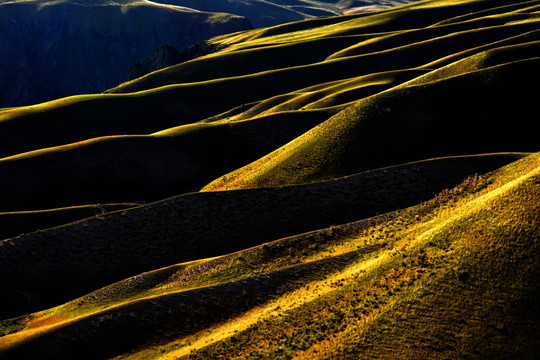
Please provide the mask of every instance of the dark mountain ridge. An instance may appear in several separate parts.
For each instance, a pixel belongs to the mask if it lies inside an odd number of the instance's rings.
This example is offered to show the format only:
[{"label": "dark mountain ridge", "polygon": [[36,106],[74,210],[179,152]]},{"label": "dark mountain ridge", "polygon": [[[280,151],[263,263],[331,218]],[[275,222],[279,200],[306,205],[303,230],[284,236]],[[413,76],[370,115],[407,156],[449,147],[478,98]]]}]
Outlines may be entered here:
[{"label": "dark mountain ridge", "polygon": [[251,28],[250,23],[244,18],[232,15],[199,12],[191,9],[133,0],[120,2],[50,1],[5,1],[0,3],[0,41],[4,50],[0,55],[0,86],[5,89],[0,97],[0,107],[32,104],[70,95],[101,92],[127,79],[130,66],[140,60],[149,56],[158,45],[167,44],[182,49],[194,43],[218,35]]}]

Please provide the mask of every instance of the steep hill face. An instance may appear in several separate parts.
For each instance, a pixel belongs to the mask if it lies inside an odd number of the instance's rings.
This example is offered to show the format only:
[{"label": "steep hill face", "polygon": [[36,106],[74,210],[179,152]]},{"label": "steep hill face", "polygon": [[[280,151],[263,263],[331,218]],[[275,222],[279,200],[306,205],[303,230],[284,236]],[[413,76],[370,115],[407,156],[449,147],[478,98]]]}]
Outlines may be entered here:
[{"label": "steep hill face", "polygon": [[149,55],[159,44],[167,44],[181,49],[196,42],[218,35],[252,28],[246,19],[233,15],[205,13],[181,7],[166,6],[145,1],[88,2],[78,1],[2,1],[0,5],[0,42],[3,50],[0,56],[0,86],[4,89],[0,98],[0,107],[31,104],[69,95],[100,92],[127,79],[130,66]]},{"label": "steep hill face", "polygon": [[182,54],[177,49],[169,45],[163,44],[158,47],[149,57],[131,66],[128,76],[128,80],[132,80],[154,71],[177,64],[183,61]]}]

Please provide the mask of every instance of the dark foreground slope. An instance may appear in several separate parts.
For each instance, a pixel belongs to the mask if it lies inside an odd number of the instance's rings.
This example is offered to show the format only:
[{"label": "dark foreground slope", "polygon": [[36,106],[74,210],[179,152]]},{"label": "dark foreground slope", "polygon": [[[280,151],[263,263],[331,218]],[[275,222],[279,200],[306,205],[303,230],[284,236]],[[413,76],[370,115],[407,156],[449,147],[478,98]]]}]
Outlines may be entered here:
[{"label": "dark foreground slope", "polygon": [[177,262],[209,257],[254,246],[264,242],[332,225],[372,216],[413,205],[428,199],[441,190],[454,186],[468,176],[485,173],[523,156],[525,154],[493,154],[491,155],[440,159],[371,171],[333,181],[289,188],[188,194],[132,209],[103,214],[64,226],[23,235],[0,242],[0,260],[4,265],[0,278],[0,282],[4,288],[32,293],[45,304],[58,303],[131,275],[169,265]]},{"label": "dark foreground slope", "polygon": [[142,205],[138,203],[115,203],[113,204],[98,204],[88,205],[32,211],[4,212],[0,212],[0,238],[7,238],[44,229],[55,227],[96,215]]},{"label": "dark foreground slope", "polygon": [[9,358],[22,359],[39,355],[48,358],[109,358],[123,354],[122,358],[240,358],[256,356],[266,358],[294,357],[309,359],[317,356],[351,358],[366,355],[370,358],[487,358],[503,356],[507,358],[532,358],[540,349],[537,340],[540,334],[538,244],[540,218],[539,155],[535,154],[503,168],[487,177],[475,177],[423,204],[406,210],[280,240],[218,258],[180,264],[131,278],[56,308],[3,323],[4,329],[16,332],[0,339],[0,351]]}]

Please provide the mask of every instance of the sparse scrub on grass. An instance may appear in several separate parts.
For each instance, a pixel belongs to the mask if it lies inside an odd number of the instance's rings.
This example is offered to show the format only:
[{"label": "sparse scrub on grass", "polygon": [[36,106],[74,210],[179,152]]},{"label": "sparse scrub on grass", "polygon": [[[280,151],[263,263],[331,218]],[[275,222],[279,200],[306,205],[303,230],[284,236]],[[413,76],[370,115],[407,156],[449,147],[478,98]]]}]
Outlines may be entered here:
[{"label": "sparse scrub on grass", "polygon": [[[422,221],[425,226],[412,225],[412,233],[405,238],[413,239],[424,231],[447,221],[446,217],[461,213],[460,207],[469,208],[464,213],[465,218],[450,222],[450,227],[444,227],[420,248],[410,248],[407,257],[396,256],[387,264],[392,270],[382,272],[369,284],[346,281],[345,286],[287,313],[279,314],[245,332],[244,338],[235,334],[235,342],[224,341],[202,349],[195,358],[204,358],[213,354],[235,354],[242,348],[238,358],[298,357],[303,358],[337,355],[351,357],[369,354],[376,357],[382,355],[378,342],[388,344],[396,356],[448,354],[473,354],[479,350],[456,343],[456,333],[470,334],[463,339],[473,339],[486,331],[482,324],[467,326],[469,322],[475,323],[487,315],[488,309],[469,317],[464,313],[453,319],[454,314],[470,311],[476,312],[484,306],[491,308],[504,293],[500,291],[500,287],[513,287],[510,273],[524,271],[529,280],[523,284],[523,291],[535,291],[530,282],[534,275],[510,258],[505,257],[509,262],[501,263],[501,250],[510,251],[515,248],[509,242],[501,248],[497,241],[512,238],[508,235],[520,227],[519,222],[513,222],[515,228],[507,228],[508,233],[504,235],[499,233],[501,219],[519,215],[534,219],[533,212],[522,213],[523,209],[521,203],[530,204],[532,194],[538,195],[529,181],[500,197],[495,196],[489,215],[476,208],[474,198],[490,197],[489,191],[483,195],[475,194],[474,187],[462,192],[464,186],[472,184],[470,178],[452,191],[459,194],[447,205],[455,209],[452,214],[443,209],[433,208],[437,215],[431,220]],[[513,263],[508,279],[494,284],[483,279],[486,273],[499,278],[500,270]],[[434,327],[427,325],[449,317],[461,325],[454,328]],[[483,261],[477,258],[475,247],[487,245],[491,243],[489,251],[479,252],[486,257]],[[467,241],[469,231],[482,233],[483,240],[477,237],[474,242]],[[505,329],[503,318],[496,319],[491,315],[497,329]],[[515,349],[506,341],[507,350],[527,353],[527,347]],[[481,291],[487,291],[484,296],[470,298],[466,297]],[[529,241],[537,235],[529,231],[523,241]],[[252,342],[253,335],[263,342],[264,346],[255,346],[259,341]],[[457,297],[449,291],[465,292],[463,297]],[[234,347],[236,342],[243,344],[252,348]],[[456,299],[462,299],[460,307],[452,304]],[[484,270],[474,270],[466,264],[477,266]],[[417,321],[417,325],[407,329],[411,321]],[[510,311],[529,311],[518,307]],[[475,301],[485,302],[485,305],[475,305]],[[529,256],[525,256],[525,262],[531,264]],[[483,348],[487,353],[491,353],[488,346]],[[438,314],[429,314],[430,310],[436,310]],[[437,331],[433,334],[428,334],[429,329]],[[474,218],[467,218],[469,210]],[[500,178],[500,173],[490,179]],[[488,218],[490,223],[479,220]],[[397,312],[399,318],[392,320]],[[360,321],[355,325],[356,317]],[[529,319],[527,327],[532,325]]]},{"label": "sparse scrub on grass", "polygon": [[[330,260],[351,249],[355,249],[367,239],[384,246],[355,258],[344,267],[329,267],[325,275],[298,283],[283,294],[269,299],[261,305],[227,322],[210,327],[207,332],[194,334],[180,340],[135,354],[133,358],[144,356],[151,358],[203,358],[225,356],[233,358],[283,358],[345,355],[353,358],[365,353],[376,357],[393,340],[392,353],[398,356],[411,356],[411,349],[426,356],[441,354],[474,354],[470,341],[488,328],[476,321],[491,315],[477,310],[486,306],[499,314],[526,310],[507,306],[504,310],[492,308],[503,303],[496,299],[509,293],[502,288],[510,286],[515,290],[515,282],[486,282],[484,275],[499,277],[500,271],[506,271],[508,278],[521,273],[513,280],[525,281],[515,296],[534,289],[534,276],[530,271],[534,255],[511,259],[516,247],[507,241],[516,233],[522,234],[513,243],[529,242],[538,230],[536,211],[528,206],[539,196],[535,185],[539,157],[535,155],[494,173],[484,180],[489,185],[478,189],[479,179],[474,176],[450,191],[455,196],[442,207],[436,198],[422,205],[405,210],[369,225],[349,224],[349,229],[338,226],[322,232],[307,243],[317,239],[323,246],[313,246],[310,250]],[[226,267],[241,269],[252,255],[252,250],[233,255],[232,261],[218,262]],[[501,330],[513,323],[501,319],[493,325]],[[513,226],[501,228],[500,223],[508,218],[516,220]],[[458,326],[447,328],[440,320],[457,321]],[[281,246],[294,248],[295,241],[284,239]],[[282,259],[284,248],[278,246],[275,260]],[[212,273],[212,268],[199,264],[200,271]],[[269,244],[254,251],[269,252]],[[288,256],[302,256],[303,252],[291,251]],[[338,251],[325,252],[325,244]],[[504,334],[499,333],[504,344],[509,344]],[[536,226],[532,232],[528,224],[532,221]],[[523,354],[527,347],[513,350]],[[455,339],[469,339],[464,343],[457,343]],[[530,264],[523,268],[517,265],[524,262]],[[335,238],[336,232],[343,234],[341,239]],[[532,168],[532,174],[527,174],[526,167]],[[460,307],[453,304],[459,298]],[[437,315],[429,312],[437,308]],[[491,353],[488,345],[483,350]],[[475,296],[481,290],[485,295]],[[436,329],[432,333],[423,329]],[[301,241],[296,246],[305,247]],[[432,210],[426,214],[426,206]],[[252,271],[248,265],[244,271]],[[528,251],[539,251],[534,247]]]},{"label": "sparse scrub on grass", "polygon": [[481,187],[487,186],[486,181],[490,177],[487,175],[481,175],[475,174],[468,177],[458,186],[451,189],[446,189],[439,193],[435,199],[435,201],[442,205],[447,203],[451,201],[461,194],[465,192],[473,193]]}]

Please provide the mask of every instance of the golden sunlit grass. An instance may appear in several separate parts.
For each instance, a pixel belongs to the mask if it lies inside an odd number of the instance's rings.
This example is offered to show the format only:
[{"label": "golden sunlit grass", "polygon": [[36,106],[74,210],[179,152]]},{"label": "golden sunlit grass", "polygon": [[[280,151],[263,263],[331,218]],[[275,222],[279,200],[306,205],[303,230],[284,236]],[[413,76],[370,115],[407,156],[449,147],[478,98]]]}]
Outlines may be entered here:
[{"label": "golden sunlit grass", "polygon": [[[490,130],[489,141],[504,135],[489,127],[494,118],[486,115],[492,111],[489,107],[494,98],[485,95],[491,93],[500,98],[499,104],[506,103],[505,112],[519,102],[530,103],[531,99],[527,90],[523,88],[515,93],[501,96],[494,88],[516,88],[505,82],[517,79],[499,75],[519,69],[528,74],[533,73],[539,59],[535,58],[457,74],[451,71],[441,71],[421,77],[360,101],[332,117],[327,121],[266,156],[216,180],[204,187],[202,191],[278,186],[303,183],[331,178],[364,169],[377,155],[376,148],[395,151],[393,163],[407,159],[403,152],[414,153],[417,146],[435,149],[442,145],[433,143],[443,127],[449,133],[465,131],[471,135],[471,147],[479,146],[478,137]],[[472,94],[462,84],[473,78],[479,80],[483,90],[474,89]],[[459,108],[449,111],[443,110],[441,103],[451,97],[460,104]],[[415,142],[402,141],[405,138],[413,137],[420,132],[424,135]],[[463,141],[455,152],[464,151],[469,145]],[[400,131],[391,132],[386,130],[398,125]],[[436,117],[438,125],[433,127],[430,123]],[[476,107],[486,109],[483,113],[476,110],[470,111]],[[428,108],[433,112],[428,117],[424,115]],[[501,79],[501,83],[485,79]],[[466,118],[471,119],[467,123],[461,122]],[[419,95],[411,100],[411,94]],[[396,118],[394,114],[400,114],[400,119]],[[538,44],[534,43],[532,47],[536,49]],[[507,129],[502,123],[500,129]],[[385,158],[390,162],[391,155]],[[382,138],[376,134],[385,134]],[[453,143],[447,142],[449,148]]]},{"label": "golden sunlit grass", "polygon": [[[532,240],[538,230],[537,211],[529,207],[537,202],[539,194],[537,182],[540,175],[540,154],[535,154],[503,168],[490,177],[469,179],[452,191],[452,197],[445,193],[428,203],[402,211],[381,222],[360,226],[352,224],[278,241],[222,257],[178,265],[157,271],[167,272],[166,280],[149,289],[126,296],[119,292],[117,297],[107,298],[108,289],[89,295],[84,299],[99,299],[88,305],[79,299],[57,308],[34,314],[25,325],[27,329],[3,338],[4,346],[9,346],[86,317],[114,316],[114,309],[133,302],[148,301],[178,292],[189,292],[205,286],[210,286],[281,271],[285,274],[303,266],[313,269],[299,281],[286,286],[289,290],[222,323],[158,347],[152,347],[124,358],[176,358],[182,356],[205,358],[228,354],[232,357],[248,355],[309,358],[315,354],[332,354],[342,347],[354,352],[355,347],[347,346],[348,342],[355,343],[377,357],[387,344],[402,344],[391,351],[410,357],[412,349],[406,341],[413,341],[426,356],[432,356],[437,350],[425,348],[423,342],[432,335],[407,331],[409,316],[421,317],[426,326],[435,326],[445,318],[458,320],[469,311],[479,311],[474,303],[478,301],[485,303],[502,296],[520,296],[521,291],[529,291],[527,283],[491,283],[478,275],[496,276],[503,265],[507,273],[539,271],[533,267],[505,268],[514,264],[512,258],[500,257],[517,246],[533,253],[539,250]],[[484,326],[480,323],[474,326],[441,330],[442,341],[454,346],[458,334],[463,340],[463,354],[471,350],[467,346]],[[402,340],[387,339],[381,343],[367,341],[385,333],[397,330]],[[399,323],[387,324],[390,314],[401,314],[414,303],[415,314],[403,315]],[[431,302],[438,303],[437,318],[428,312]],[[491,293],[493,287],[512,289],[513,293]],[[452,304],[455,300],[452,291],[463,294],[458,306]],[[477,300],[472,294],[485,291],[491,295]],[[475,280],[476,291],[465,285]],[[111,286],[121,288],[131,280]],[[513,242],[508,242],[510,233],[517,236]],[[278,283],[287,277],[275,277]],[[479,321],[478,317],[464,320]],[[484,260],[478,264],[479,254]]]},{"label": "golden sunlit grass", "polygon": [[[409,206],[429,198],[442,189],[453,186],[470,174],[489,171],[527,155],[522,153],[505,153],[435,159],[370,171],[332,181],[288,188],[263,189],[235,192],[192,193],[130,209],[99,215],[62,226],[23,235],[0,243],[4,263],[13,265],[5,268],[3,284],[8,289],[24,289],[31,294],[30,299],[41,296],[57,296],[67,300],[137,273],[163,267],[176,262],[219,255],[246,248],[286,236],[363,218]],[[199,287],[202,275],[207,286],[236,277],[236,272],[211,274],[195,272],[184,278],[181,289],[187,286]],[[265,257],[256,252],[257,256],[233,260],[250,268],[250,276],[279,268],[281,262],[274,260],[271,267],[263,266]],[[282,247],[262,248],[270,251],[272,258],[281,257],[286,261],[309,244],[304,238],[302,245],[287,248],[294,253],[272,252]],[[28,297],[16,291],[7,298],[12,298],[16,307],[24,306]],[[149,275],[152,283],[164,281],[162,273]],[[46,211],[14,214],[37,216],[47,215]],[[145,275],[135,283],[151,281]],[[64,302],[53,298],[51,306]],[[333,248],[327,250],[329,255],[337,250]],[[318,255],[312,261],[325,258]],[[36,280],[36,273],[40,276],[43,280]],[[94,301],[85,300],[85,306]],[[320,248],[317,254],[325,255]],[[264,217],[268,222],[259,222]],[[154,230],[159,228],[159,237]],[[81,283],[81,276],[87,280]],[[164,282],[171,290],[175,289]]]},{"label": "golden sunlit grass", "polygon": [[[370,256],[318,281],[310,282],[296,290],[228,322],[182,340],[178,340],[165,346],[120,357],[132,359],[150,358],[171,359],[186,356],[190,358],[203,358],[227,354],[232,358],[242,358],[247,355],[277,358],[293,356],[307,359],[321,356],[344,355],[339,349],[347,349],[347,342],[363,343],[372,357],[405,356],[433,356],[437,353],[454,350],[456,333],[463,341],[460,354],[468,354],[467,342],[485,331],[484,324],[444,330],[438,324],[443,324],[445,319],[463,324],[482,320],[477,316],[469,319],[463,316],[468,311],[487,312],[470,306],[475,300],[491,306],[502,294],[493,292],[492,287],[510,287],[519,295],[520,285],[501,282],[494,284],[483,278],[474,279],[476,290],[470,288],[459,298],[462,285],[472,281],[470,277],[479,275],[478,271],[485,271],[484,275],[497,272],[511,260],[497,257],[512,249],[512,243],[505,243],[496,229],[509,225],[509,231],[521,231],[523,218],[535,217],[527,206],[540,194],[534,184],[540,174],[540,156],[534,155],[517,165],[508,166],[471,193],[466,192],[429,215],[418,218],[419,209],[410,209],[406,216],[414,221],[406,225],[401,217],[370,229],[369,233],[378,232],[393,233],[394,242]],[[426,307],[416,307],[414,315],[423,317],[423,328],[442,331],[441,350],[426,348],[422,341],[430,337],[418,325],[408,328],[410,317],[402,311],[419,302]],[[385,333],[393,313],[398,315],[399,322],[393,321],[390,330],[398,328],[399,332],[384,341],[382,346],[365,340]],[[343,251],[356,249],[367,235],[350,237],[333,256],[338,256]],[[471,296],[470,290],[480,293],[484,291],[490,294],[478,300]],[[482,254],[486,263],[478,264],[473,253]],[[501,318],[497,326],[503,330],[505,319]],[[531,242],[528,251],[539,251]],[[425,303],[435,302],[438,307],[433,309]],[[523,241],[535,239],[530,232]],[[519,266],[506,272],[520,271]],[[336,316],[341,317],[341,322],[335,323]],[[306,330],[306,324],[317,332]]]}]

